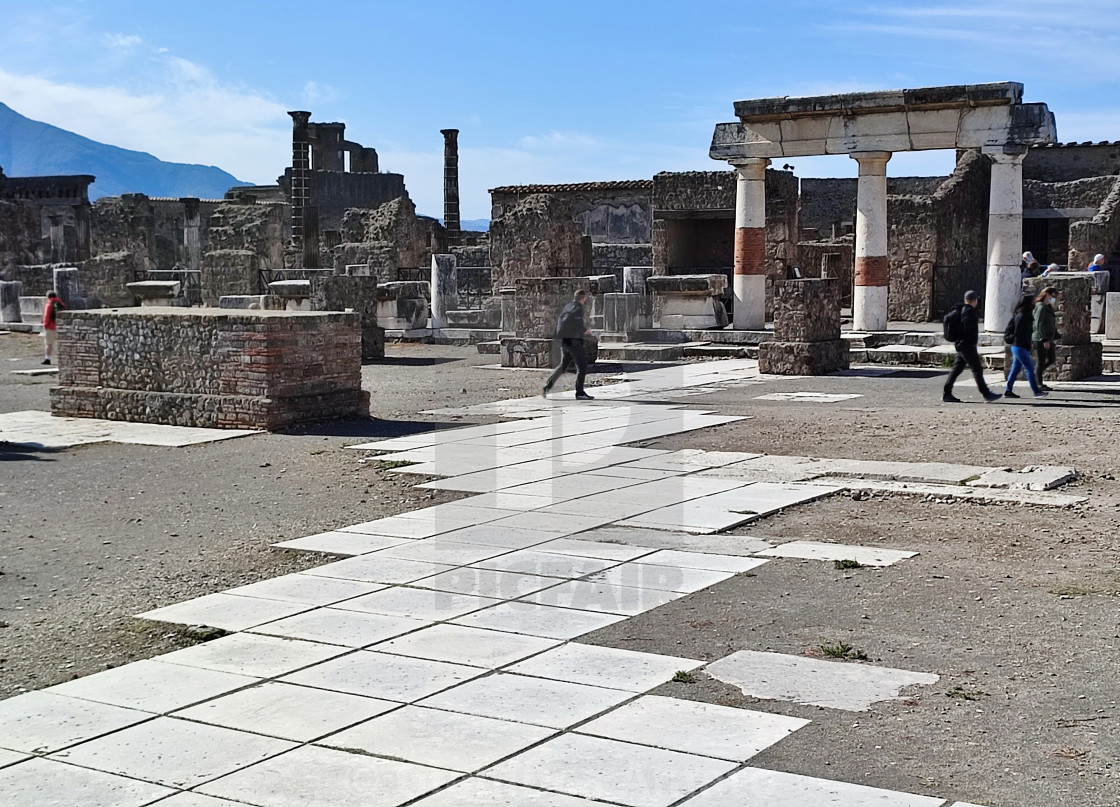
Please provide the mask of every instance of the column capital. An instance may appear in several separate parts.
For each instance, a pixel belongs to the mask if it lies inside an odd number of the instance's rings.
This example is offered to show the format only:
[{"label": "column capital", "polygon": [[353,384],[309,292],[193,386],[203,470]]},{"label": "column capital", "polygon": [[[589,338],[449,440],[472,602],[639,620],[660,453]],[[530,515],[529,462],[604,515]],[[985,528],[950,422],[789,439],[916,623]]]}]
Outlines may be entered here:
[{"label": "column capital", "polygon": [[771,163],[770,158],[738,158],[730,161],[728,161],[739,177],[746,179],[753,179],[762,180],[765,176],[765,170]]},{"label": "column capital", "polygon": [[981,149],[983,155],[990,157],[995,163],[1012,165],[1022,163],[1028,151],[1027,146],[1009,145],[1003,146],[985,147]]},{"label": "column capital", "polygon": [[848,156],[859,163],[861,173],[872,172],[879,170],[885,171],[885,166],[892,156],[892,152],[886,151],[869,151],[865,152],[851,152]]}]

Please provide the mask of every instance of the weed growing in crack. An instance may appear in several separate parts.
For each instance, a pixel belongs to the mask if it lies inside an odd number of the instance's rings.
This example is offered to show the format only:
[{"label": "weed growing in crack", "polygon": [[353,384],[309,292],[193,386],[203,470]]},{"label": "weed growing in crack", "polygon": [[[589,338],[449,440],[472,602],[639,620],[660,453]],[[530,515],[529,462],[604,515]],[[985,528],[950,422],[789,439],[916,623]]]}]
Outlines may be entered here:
[{"label": "weed growing in crack", "polygon": [[834,645],[823,644],[819,646],[822,653],[827,657],[849,660],[868,660],[868,657],[864,651],[855,648],[847,642],[841,642]]}]

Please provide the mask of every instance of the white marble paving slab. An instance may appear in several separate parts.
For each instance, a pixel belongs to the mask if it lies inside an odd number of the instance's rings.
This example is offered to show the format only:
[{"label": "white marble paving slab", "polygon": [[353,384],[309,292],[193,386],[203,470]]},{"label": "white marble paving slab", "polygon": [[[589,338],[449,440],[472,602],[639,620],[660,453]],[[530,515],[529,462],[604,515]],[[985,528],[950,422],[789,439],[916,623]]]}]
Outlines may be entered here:
[{"label": "white marble paving slab", "polygon": [[844,560],[854,560],[863,565],[880,567],[891,565],[899,561],[916,556],[918,552],[893,550],[879,547],[868,547],[810,541],[795,541],[776,546],[756,553],[759,557],[779,557],[829,561]]},{"label": "white marble paving slab", "polygon": [[648,564],[640,562],[628,562],[591,576],[589,580],[620,586],[662,590],[687,594],[706,588],[734,576],[735,572],[719,571]]},{"label": "white marble paving slab", "polygon": [[171,788],[40,758],[35,758],[0,770],[0,803],[7,807],[138,807],[151,804],[162,796],[172,795],[175,791]]},{"label": "white marble paving slab", "polygon": [[153,714],[61,695],[48,691],[40,690],[26,693],[0,701],[0,747],[26,753],[47,753],[150,719]]},{"label": "white marble paving slab", "polygon": [[465,525],[450,520],[446,523],[435,524],[433,520],[417,519],[410,519],[399,516],[389,517],[347,526],[339,528],[339,531],[411,539],[422,539],[453,530]]},{"label": "white marble paving slab", "polygon": [[138,615],[139,618],[185,625],[206,625],[232,631],[238,631],[308,610],[309,606],[305,604],[233,595],[222,592],[208,595],[152,610]]},{"label": "white marble paving slab", "polygon": [[700,569],[738,573],[746,572],[766,563],[758,558],[677,550],[660,550],[641,558],[641,564],[662,565],[683,568]]},{"label": "white marble paving slab", "polygon": [[276,548],[348,556],[360,555],[404,543],[411,539],[338,530],[325,532],[272,544]]},{"label": "white marble paving slab", "polygon": [[172,665],[149,659],[136,662],[53,686],[44,691],[52,693],[156,713],[162,713],[178,709],[257,682],[256,678],[218,671]]},{"label": "white marble paving slab", "polygon": [[604,543],[667,549],[734,556],[746,556],[771,547],[772,543],[746,535],[700,535],[647,528],[612,526],[586,532],[580,535],[580,539]]},{"label": "white marble paving slab", "polygon": [[571,639],[622,620],[623,616],[564,608],[557,608],[521,602],[507,602],[451,620],[456,624],[493,630],[559,639]]},{"label": "white marble paving slab", "polygon": [[476,563],[509,552],[508,548],[452,541],[441,538],[430,538],[376,552],[376,557],[387,557],[434,562],[454,566]]},{"label": "white marble paving slab", "polygon": [[312,746],[306,746],[202,786],[198,791],[262,807],[308,807],[313,804],[328,807],[371,807],[371,797],[376,797],[377,807],[397,807],[456,779],[462,774],[427,767]]},{"label": "white marble paving slab", "polygon": [[553,537],[561,537],[574,534],[613,522],[613,518],[594,516],[583,516],[548,514],[536,510],[522,512],[517,515],[492,522],[487,526],[546,531],[554,533]]},{"label": "white marble paving slab", "polygon": [[565,734],[485,771],[487,776],[511,782],[634,807],[667,807],[734,769],[736,764],[721,760],[573,734]]},{"label": "white marble paving slab", "polygon": [[159,656],[157,660],[163,663],[214,670],[260,678],[270,678],[335,657],[345,652],[345,648],[332,645],[281,637],[236,633]]},{"label": "white marble paving slab", "polygon": [[620,707],[578,728],[579,733],[739,762],[743,762],[811,722],[803,719],[688,700],[647,695]]},{"label": "white marble paving slab", "polygon": [[226,593],[249,597],[286,601],[314,606],[329,605],[383,589],[384,585],[338,578],[334,578],[300,573],[293,573],[228,590]]},{"label": "white marble paving slab", "polygon": [[578,797],[532,789],[497,781],[472,777],[416,802],[414,807],[593,807],[587,800]]},{"label": "white marble paving slab", "polygon": [[379,644],[375,649],[382,652],[491,669],[507,665],[557,646],[557,640],[540,637],[501,632],[450,624],[438,624],[405,636]]},{"label": "white marble paving slab", "polygon": [[631,698],[632,694],[627,692],[554,680],[499,673],[465,683],[420,701],[419,705],[445,710],[559,729],[567,728],[615,706]]},{"label": "white marble paving slab", "polygon": [[519,511],[533,510],[543,506],[553,503],[553,498],[500,491],[494,491],[463,499],[457,502],[463,506],[480,507],[494,507],[508,510]]},{"label": "white marble paving slab", "polygon": [[885,790],[852,784],[754,768],[745,768],[686,802],[687,807],[728,807],[732,805],[764,805],[768,807],[797,807],[833,805],[837,807],[941,807],[946,803],[943,799]]},{"label": "white marble paving slab", "polygon": [[569,578],[578,578],[610,568],[618,562],[614,561],[566,554],[555,554],[533,549],[522,549],[475,563],[475,567],[480,568],[548,577]]},{"label": "white marble paving slab", "polygon": [[650,555],[658,551],[655,547],[645,547],[625,544],[591,540],[583,540],[575,538],[560,538],[535,546],[537,551],[616,561],[621,562],[633,560]]},{"label": "white marble paving slab", "polygon": [[787,402],[830,403],[836,403],[862,397],[860,394],[846,393],[794,392],[777,392],[754,397],[758,400],[778,401]]},{"label": "white marble paving slab", "polygon": [[390,615],[404,616],[427,621],[446,621],[503,601],[499,599],[460,594],[430,589],[394,587],[339,604],[337,608]]},{"label": "white marble paving slab", "polygon": [[562,582],[559,578],[543,577],[535,575],[465,567],[461,567],[452,571],[429,577],[414,583],[411,587],[465,594],[481,597],[503,600],[515,599],[556,585]]},{"label": "white marble paving slab", "polygon": [[335,691],[405,703],[423,698],[483,674],[484,670],[480,668],[368,651],[359,651],[286,676],[281,681]]},{"label": "white marble paving slab", "polygon": [[191,792],[181,792],[169,798],[158,802],[158,807],[232,807],[236,807],[236,803],[226,800]]},{"label": "white marble paving slab", "polygon": [[650,501],[620,500],[592,496],[572,499],[540,508],[533,512],[545,513],[563,518],[571,516],[599,517],[613,521],[618,521],[640,515],[658,507],[659,503]]},{"label": "white marble paving slab", "polygon": [[561,527],[542,530],[523,527],[498,526],[487,524],[461,529],[441,535],[441,540],[463,543],[467,543],[504,548],[508,550],[526,548],[568,535],[568,531]]},{"label": "white marble paving slab", "polygon": [[635,692],[644,692],[669,681],[677,671],[689,671],[702,666],[704,662],[696,660],[593,645],[578,644],[573,642],[508,667],[509,672],[557,680]]},{"label": "white marble paving slab", "polygon": [[430,622],[411,618],[345,610],[326,607],[257,627],[252,632],[355,648],[365,647],[424,627]]},{"label": "white marble paving slab", "polygon": [[573,580],[521,597],[520,600],[543,605],[633,616],[660,606],[684,595],[680,593],[654,589],[629,587],[591,580]]},{"label": "white marble paving slab", "polygon": [[340,730],[399,707],[400,703],[278,682],[264,683],[176,712],[174,716],[209,724],[293,741],[306,742]]},{"label": "white marble paving slab", "polygon": [[391,713],[368,721],[319,741],[320,745],[343,749],[359,749],[366,753],[462,772],[473,772],[514,754],[554,734],[553,729],[478,716],[407,705]]},{"label": "white marble paving slab", "polygon": [[760,698],[801,703],[851,711],[866,711],[873,703],[900,698],[902,689],[912,686],[931,686],[940,679],[937,675],[863,664],[824,660],[774,653],[751,651],[739,651],[709,664],[704,671],[716,679],[735,686],[748,695]]},{"label": "white marble paving slab", "polygon": [[467,526],[489,522],[515,515],[522,511],[489,507],[467,506],[460,505],[456,502],[452,502],[415,510],[406,511],[392,518],[405,518],[433,524],[442,524],[450,522]]},{"label": "white marble paving slab", "polygon": [[454,565],[403,559],[373,553],[326,564],[304,572],[315,576],[337,578],[374,583],[391,584],[403,584],[451,570]]},{"label": "white marble paving slab", "polygon": [[189,788],[208,780],[247,766],[295,747],[291,742],[167,717],[161,717],[53,754],[50,758],[108,772],[175,787]]},{"label": "white marble paving slab", "polygon": [[209,429],[86,418],[53,417],[49,411],[25,410],[0,414],[0,429],[9,443],[57,448],[99,442],[112,442],[171,447],[177,447],[242,437],[260,433],[259,431],[243,430]]},{"label": "white marble paving slab", "polygon": [[0,769],[32,758],[30,754],[0,748]]}]

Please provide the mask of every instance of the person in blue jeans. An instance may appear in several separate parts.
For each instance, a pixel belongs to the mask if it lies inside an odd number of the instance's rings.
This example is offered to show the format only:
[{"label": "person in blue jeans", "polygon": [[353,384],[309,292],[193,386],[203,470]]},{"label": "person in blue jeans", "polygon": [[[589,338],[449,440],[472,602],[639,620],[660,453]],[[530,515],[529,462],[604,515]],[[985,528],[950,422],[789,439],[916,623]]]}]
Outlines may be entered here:
[{"label": "person in blue jeans", "polygon": [[1017,305],[1005,336],[1011,337],[1010,349],[1014,359],[1008,375],[1006,389],[1003,394],[1005,398],[1017,398],[1022,397],[1013,392],[1013,386],[1020,372],[1024,370],[1035,398],[1045,397],[1047,393],[1040,385],[1036,376],[1034,363],[1031,356],[1034,300],[1033,296],[1028,295],[1023,297]]}]

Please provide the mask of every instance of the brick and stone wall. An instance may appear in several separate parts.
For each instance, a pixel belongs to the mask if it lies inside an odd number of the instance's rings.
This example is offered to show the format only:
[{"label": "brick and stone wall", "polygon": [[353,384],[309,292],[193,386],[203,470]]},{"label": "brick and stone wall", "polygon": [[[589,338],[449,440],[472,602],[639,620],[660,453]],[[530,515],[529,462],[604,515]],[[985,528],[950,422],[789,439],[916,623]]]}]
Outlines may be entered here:
[{"label": "brick and stone wall", "polygon": [[780,281],[775,284],[774,312],[774,337],[759,345],[759,367],[761,372],[784,375],[821,375],[849,368],[848,343],[840,337],[840,282],[834,279],[801,279]]},{"label": "brick and stone wall", "polygon": [[88,417],[201,427],[281,429],[315,421],[368,417],[368,393],[361,391],[361,334],[358,314],[165,308],[146,308],[108,311],[64,312],[59,318],[59,386],[51,389],[52,413],[61,416]]},{"label": "brick and stone wall", "polygon": [[584,267],[581,224],[575,220],[570,201],[553,194],[541,193],[527,196],[514,205],[503,205],[503,214],[494,216],[490,224],[492,277],[493,287],[511,286],[519,279],[546,276],[552,268]]},{"label": "brick and stone wall", "polygon": [[[1102,370],[1102,357],[1103,347],[1100,342],[1093,342],[1091,335],[1092,299],[1094,292],[1094,277],[1087,272],[1061,272],[1025,281],[1023,285],[1025,293],[1035,295],[1047,286],[1054,286],[1058,293],[1055,309],[1059,338],[1055,347],[1055,364],[1046,371],[1044,380],[1074,381],[1101,374]],[[1010,360],[1004,366],[1010,368]]]},{"label": "brick and stone wall", "polygon": [[1031,148],[1024,159],[1023,174],[1025,180],[1036,180],[1046,182],[1063,182],[1091,177],[1116,175],[1120,173],[1120,141],[1114,142],[1056,144]]}]

